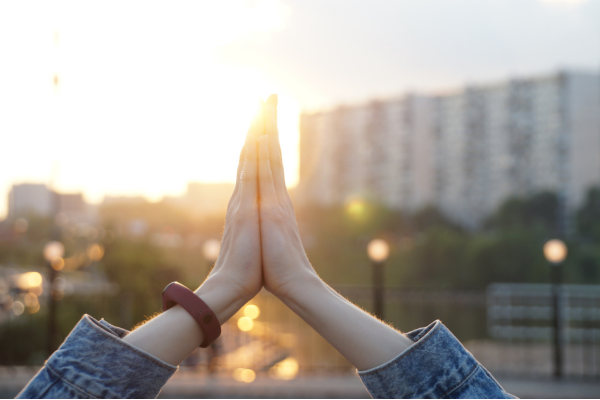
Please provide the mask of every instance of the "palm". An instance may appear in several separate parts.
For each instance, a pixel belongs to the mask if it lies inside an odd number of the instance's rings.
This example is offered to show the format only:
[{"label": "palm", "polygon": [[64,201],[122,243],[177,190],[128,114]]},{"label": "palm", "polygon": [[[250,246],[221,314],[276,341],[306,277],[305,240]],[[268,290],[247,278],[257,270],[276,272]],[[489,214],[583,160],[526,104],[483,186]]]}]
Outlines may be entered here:
[{"label": "palm", "polygon": [[277,97],[271,96],[267,101],[265,116],[266,135],[259,138],[259,184],[260,198],[259,209],[261,229],[261,243],[265,286],[269,291],[278,294],[285,290],[289,283],[307,274],[315,274],[305,254],[300,237],[290,196],[286,188],[277,128],[275,108],[277,104]]},{"label": "palm", "polygon": [[260,234],[258,205],[257,158],[257,138],[264,131],[262,111],[255,117],[249,130],[245,144],[241,154],[237,174],[236,186],[228,207],[221,249],[216,265],[211,274],[222,276],[232,283],[239,291],[241,297],[249,299],[261,290],[262,283]]}]

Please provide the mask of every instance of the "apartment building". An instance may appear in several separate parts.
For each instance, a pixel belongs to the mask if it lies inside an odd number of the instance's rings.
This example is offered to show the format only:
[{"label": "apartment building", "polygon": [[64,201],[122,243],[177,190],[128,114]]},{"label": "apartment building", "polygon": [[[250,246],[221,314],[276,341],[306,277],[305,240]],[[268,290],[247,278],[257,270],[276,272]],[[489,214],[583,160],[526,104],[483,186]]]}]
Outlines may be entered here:
[{"label": "apartment building", "polygon": [[41,217],[52,217],[58,214],[63,214],[74,221],[85,223],[96,223],[97,215],[95,207],[87,203],[83,197],[82,193],[62,194],[54,191],[44,184],[23,183],[13,185],[8,195],[8,211],[7,220],[13,220],[20,217],[27,217],[33,215]]},{"label": "apartment building", "polygon": [[412,211],[431,204],[465,227],[475,228],[506,199],[513,196],[526,196],[545,190],[557,191],[567,210],[573,210],[581,204],[588,188],[600,184],[600,80],[598,74],[568,71],[546,76],[468,87],[450,94],[436,95],[409,95],[402,98],[355,107],[342,107],[334,111],[302,116],[301,122],[299,199],[304,202],[322,204],[340,204],[352,197],[370,198],[394,208]]}]

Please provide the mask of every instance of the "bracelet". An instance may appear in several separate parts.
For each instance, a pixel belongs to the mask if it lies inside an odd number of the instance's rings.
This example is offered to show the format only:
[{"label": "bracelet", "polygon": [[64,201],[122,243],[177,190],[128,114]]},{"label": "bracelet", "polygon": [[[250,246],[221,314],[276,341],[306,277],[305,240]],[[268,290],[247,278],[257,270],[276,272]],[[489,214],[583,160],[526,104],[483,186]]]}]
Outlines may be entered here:
[{"label": "bracelet", "polygon": [[178,304],[190,314],[198,324],[204,335],[204,340],[199,346],[205,349],[221,335],[221,326],[218,319],[214,313],[203,300],[186,287],[178,282],[173,282],[166,286],[162,294],[163,312]]}]

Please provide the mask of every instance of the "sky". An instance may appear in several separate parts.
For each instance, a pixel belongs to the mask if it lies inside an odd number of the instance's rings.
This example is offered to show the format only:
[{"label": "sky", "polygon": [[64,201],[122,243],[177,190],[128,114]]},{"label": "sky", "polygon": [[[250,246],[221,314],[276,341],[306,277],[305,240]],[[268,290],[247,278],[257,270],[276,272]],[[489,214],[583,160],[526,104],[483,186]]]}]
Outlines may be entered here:
[{"label": "sky", "polygon": [[273,93],[279,94],[280,132],[288,185],[298,183],[298,114],[403,95],[407,92],[438,92],[456,89],[468,84],[493,82],[513,77],[554,73],[561,68],[600,69],[600,0],[405,0],[401,1],[305,0],[241,0],[237,1],[119,2],[0,2],[0,214],[6,214],[6,197],[12,183],[43,182],[62,192],[82,192],[90,202],[100,202],[104,195],[143,195],[152,200],[183,193],[188,181],[234,181],[238,154],[258,99]]}]

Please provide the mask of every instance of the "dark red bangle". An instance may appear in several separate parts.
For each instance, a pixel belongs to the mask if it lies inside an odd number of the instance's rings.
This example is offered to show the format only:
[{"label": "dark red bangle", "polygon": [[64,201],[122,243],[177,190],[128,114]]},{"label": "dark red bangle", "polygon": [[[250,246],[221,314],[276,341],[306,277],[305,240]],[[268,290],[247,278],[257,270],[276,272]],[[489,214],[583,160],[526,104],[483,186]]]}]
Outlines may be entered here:
[{"label": "dark red bangle", "polygon": [[184,308],[196,321],[204,334],[204,340],[199,346],[205,349],[221,335],[221,326],[216,316],[206,303],[202,300],[189,289],[177,282],[172,282],[164,289],[162,294],[163,308],[163,312],[178,304]]}]

